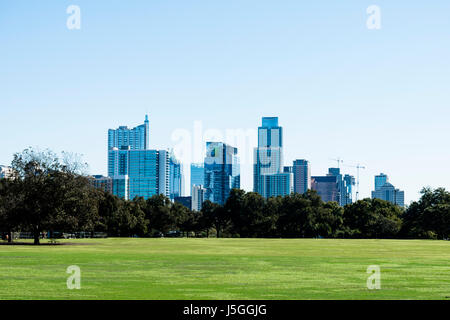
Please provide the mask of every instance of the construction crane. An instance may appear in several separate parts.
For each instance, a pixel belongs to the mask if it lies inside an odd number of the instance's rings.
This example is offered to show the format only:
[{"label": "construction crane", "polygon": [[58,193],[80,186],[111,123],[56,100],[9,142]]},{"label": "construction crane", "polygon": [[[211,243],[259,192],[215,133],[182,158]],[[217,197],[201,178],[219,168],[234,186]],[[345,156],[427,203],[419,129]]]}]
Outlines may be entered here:
[{"label": "construction crane", "polygon": [[349,167],[356,168],[357,170],[357,184],[356,197],[356,201],[358,201],[359,191],[359,185],[360,177],[359,179],[360,173],[360,169],[366,169],[366,167],[361,165],[359,163],[355,166],[351,165],[346,165],[344,166]]},{"label": "construction crane", "polygon": [[342,159],[338,157],[339,158],[334,159],[330,158],[330,160],[336,161],[338,166],[336,167],[340,168],[340,164],[344,162],[343,161]]}]

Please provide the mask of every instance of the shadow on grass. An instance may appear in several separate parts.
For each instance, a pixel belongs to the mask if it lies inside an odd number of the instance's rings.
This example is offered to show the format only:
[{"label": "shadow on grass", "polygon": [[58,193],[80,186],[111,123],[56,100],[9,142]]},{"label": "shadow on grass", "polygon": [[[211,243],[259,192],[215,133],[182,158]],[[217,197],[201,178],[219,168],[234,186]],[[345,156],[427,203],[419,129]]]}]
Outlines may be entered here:
[{"label": "shadow on grass", "polygon": [[63,242],[65,243],[57,242],[42,242],[38,245],[36,245],[32,242],[17,242],[17,241],[9,243],[4,241],[3,241],[1,242],[0,243],[0,247],[1,245],[12,246],[52,246],[79,245],[94,245],[94,243],[81,243]]}]

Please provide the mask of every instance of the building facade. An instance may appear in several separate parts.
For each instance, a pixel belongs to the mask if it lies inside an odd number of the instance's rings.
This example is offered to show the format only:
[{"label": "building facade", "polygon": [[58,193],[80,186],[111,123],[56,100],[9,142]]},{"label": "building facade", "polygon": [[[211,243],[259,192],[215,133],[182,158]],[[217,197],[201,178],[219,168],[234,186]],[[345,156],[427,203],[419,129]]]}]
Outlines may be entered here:
[{"label": "building facade", "polygon": [[340,197],[339,193],[337,180],[336,176],[330,176],[311,176],[311,189],[317,191],[318,194],[324,202],[330,202],[332,201],[340,203]]},{"label": "building facade", "polygon": [[102,175],[95,175],[91,177],[90,178],[91,185],[92,185],[96,188],[105,192],[112,193],[113,193],[113,179],[109,177],[106,177]]},{"label": "building facade", "polygon": [[109,150],[109,169],[108,176],[113,179],[113,194],[125,199],[133,199],[136,197],[143,197],[146,199],[154,195],[162,194],[169,197],[171,188],[170,179],[170,160],[168,151],[162,150],[131,150],[123,148],[120,150],[115,149]]},{"label": "building facade", "polygon": [[192,163],[190,167],[190,182],[191,196],[192,194],[192,189],[194,185],[200,186],[201,184],[202,186],[205,184],[204,179],[204,172],[205,174],[204,167],[204,163]]},{"label": "building facade", "polygon": [[173,154],[171,153],[169,161],[170,171],[170,199],[174,200],[176,197],[180,197],[183,196],[183,187],[184,189],[183,180],[182,167],[181,162],[177,160]]},{"label": "building facade", "polygon": [[382,173],[379,173],[381,174],[375,176],[375,190],[377,190],[383,186],[385,184],[389,182],[388,176],[386,174]]},{"label": "building facade", "polygon": [[191,196],[178,196],[180,197],[175,197],[174,200],[175,203],[179,203],[184,206],[190,210],[191,210],[192,202]]},{"label": "building facade", "polygon": [[120,149],[123,147],[130,147],[129,150],[144,150],[149,149],[149,122],[147,114],[145,118],[144,124],[138,126],[134,128],[129,128],[126,126],[121,126],[116,129],[108,129],[108,149],[116,148]]},{"label": "building facade", "polygon": [[191,209],[194,211],[199,211],[203,208],[203,203],[205,200],[206,189],[201,185],[194,185],[192,188],[192,205]]},{"label": "building facade", "polygon": [[237,149],[221,142],[206,142],[206,156],[204,162],[204,179],[205,183],[204,188],[206,189],[205,194],[205,199],[223,205],[226,201],[232,188],[240,188],[240,169],[239,160],[237,156]]}]

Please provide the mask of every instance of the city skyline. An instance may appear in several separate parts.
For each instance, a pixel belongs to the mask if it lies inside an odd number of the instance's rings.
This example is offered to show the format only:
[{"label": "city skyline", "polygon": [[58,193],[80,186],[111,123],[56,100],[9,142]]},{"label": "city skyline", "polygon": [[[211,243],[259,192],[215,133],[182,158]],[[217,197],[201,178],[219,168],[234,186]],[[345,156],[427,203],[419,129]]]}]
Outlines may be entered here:
[{"label": "city skyline", "polygon": [[[80,30],[67,30],[67,3],[41,1],[37,3],[2,3],[0,13],[0,40],[7,50],[0,51],[2,73],[0,74],[2,117],[0,164],[9,165],[14,154],[30,146],[83,154],[92,174],[106,174],[105,131],[123,124],[138,124],[147,112],[150,118],[150,147],[157,150],[174,147],[173,132],[178,129],[189,130],[194,137],[195,121],[201,121],[204,130],[255,129],[263,116],[278,116],[284,127],[284,165],[291,165],[294,159],[309,159],[313,176],[325,175],[328,169],[335,166],[334,158],[343,157],[342,171],[356,177],[356,169],[344,166],[362,164],[367,168],[360,171],[360,199],[370,197],[373,187],[373,177],[384,171],[394,184],[405,191],[405,204],[418,199],[420,189],[425,186],[450,188],[449,151],[447,147],[450,134],[448,127],[450,94],[447,89],[450,66],[446,63],[450,48],[447,39],[449,2],[437,1],[433,7],[421,3],[377,1],[381,9],[382,25],[381,30],[367,30],[367,5],[357,1],[308,3],[287,0],[284,7],[269,1],[239,3],[239,12],[235,11],[237,3],[157,3],[137,2],[131,4],[79,1],[82,22]],[[241,186],[250,192],[253,188],[252,168],[242,165]]]}]

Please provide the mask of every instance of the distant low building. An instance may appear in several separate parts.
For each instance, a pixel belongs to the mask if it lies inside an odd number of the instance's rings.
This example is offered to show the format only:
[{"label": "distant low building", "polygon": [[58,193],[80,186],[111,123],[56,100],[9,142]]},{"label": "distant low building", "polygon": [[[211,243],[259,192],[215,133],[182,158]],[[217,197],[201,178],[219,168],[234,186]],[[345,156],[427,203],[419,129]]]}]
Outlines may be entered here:
[{"label": "distant low building", "polygon": [[91,184],[96,188],[104,191],[105,192],[113,193],[113,179],[109,177],[106,177],[102,175],[95,175],[91,177],[90,178]]},{"label": "distant low building", "polygon": [[11,177],[12,173],[12,168],[7,166],[4,166],[0,165],[0,178],[7,178]]}]

